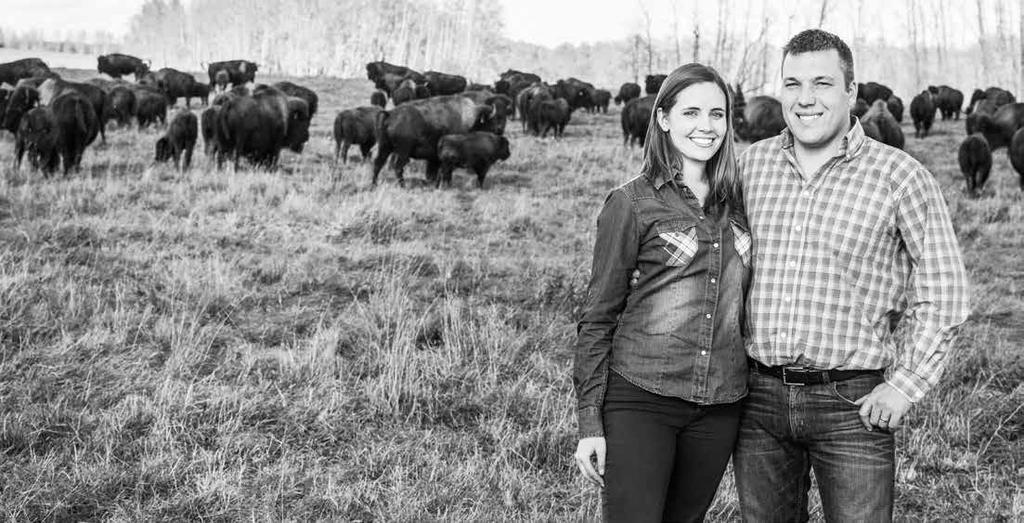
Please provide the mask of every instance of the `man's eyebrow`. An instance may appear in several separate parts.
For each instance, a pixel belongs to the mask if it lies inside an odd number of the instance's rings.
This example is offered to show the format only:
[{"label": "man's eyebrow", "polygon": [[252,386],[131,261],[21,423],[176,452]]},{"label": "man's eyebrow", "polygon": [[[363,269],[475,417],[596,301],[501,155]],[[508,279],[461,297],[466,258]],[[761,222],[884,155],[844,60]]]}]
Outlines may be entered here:
[{"label": "man's eyebrow", "polygon": [[[820,76],[813,77],[810,81],[826,80],[835,81],[836,76],[828,75],[818,75]],[[798,81],[800,80],[797,77],[791,76],[783,77],[783,81],[791,81],[789,80]]]}]

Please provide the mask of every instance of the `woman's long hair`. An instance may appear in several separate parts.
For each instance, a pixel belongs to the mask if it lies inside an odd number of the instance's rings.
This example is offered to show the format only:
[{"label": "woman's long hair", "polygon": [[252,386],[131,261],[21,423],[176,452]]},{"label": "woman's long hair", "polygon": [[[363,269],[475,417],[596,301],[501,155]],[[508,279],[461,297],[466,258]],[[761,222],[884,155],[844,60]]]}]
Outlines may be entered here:
[{"label": "woman's long hair", "polygon": [[671,179],[673,171],[681,168],[680,154],[673,144],[667,132],[661,129],[657,122],[657,111],[660,107],[664,114],[668,114],[676,102],[677,94],[684,89],[698,83],[711,82],[717,85],[726,97],[726,132],[719,149],[707,163],[705,167],[709,185],[709,195],[716,200],[725,200],[735,205],[741,204],[739,183],[735,157],[732,96],[725,82],[715,69],[699,63],[690,63],[679,67],[666,77],[656,97],[645,140],[641,173],[652,180],[661,175]]}]

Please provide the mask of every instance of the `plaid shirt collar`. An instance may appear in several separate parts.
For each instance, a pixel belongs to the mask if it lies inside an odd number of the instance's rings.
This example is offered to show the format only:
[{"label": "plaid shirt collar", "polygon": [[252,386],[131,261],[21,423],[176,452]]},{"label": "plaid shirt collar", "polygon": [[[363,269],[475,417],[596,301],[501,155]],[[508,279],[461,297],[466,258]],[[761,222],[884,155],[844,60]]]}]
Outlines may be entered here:
[{"label": "plaid shirt collar", "polygon": [[[846,161],[850,161],[859,155],[863,147],[866,137],[862,126],[858,118],[851,116],[851,128],[844,136],[840,145],[837,156],[843,156]],[[787,126],[781,133],[781,147],[784,149],[792,149],[794,145],[794,139],[792,134]]]}]

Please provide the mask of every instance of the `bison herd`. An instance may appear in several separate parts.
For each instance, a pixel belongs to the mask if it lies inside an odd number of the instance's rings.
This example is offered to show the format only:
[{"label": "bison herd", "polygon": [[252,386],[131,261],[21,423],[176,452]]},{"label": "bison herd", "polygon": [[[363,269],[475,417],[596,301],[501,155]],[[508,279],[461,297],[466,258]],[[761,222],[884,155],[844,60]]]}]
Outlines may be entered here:
[{"label": "bison herd", "polygon": [[[176,168],[188,170],[199,135],[203,136],[204,152],[221,168],[229,159],[237,168],[243,159],[258,167],[274,168],[284,148],[300,153],[309,139],[309,124],[320,106],[316,92],[287,80],[269,85],[255,84],[258,64],[243,59],[205,63],[208,81],[200,82],[193,75],[170,68],[151,70],[149,61],[128,55],[115,53],[97,57],[97,71],[110,77],[73,82],[62,79],[37,57],[0,64],[0,127],[15,134],[16,167],[27,153],[31,166],[49,176],[63,165],[64,174],[79,168],[84,150],[98,138],[105,143],[108,122],[126,127],[134,118],[140,129],[157,123],[167,129],[155,144],[155,161],[174,161]],[[418,72],[408,67],[377,61],[366,64],[367,77],[375,88],[368,105],[341,110],[333,120],[334,158],[346,163],[350,146],[357,145],[364,161],[372,160],[372,180],[375,185],[383,168],[389,164],[402,185],[404,169],[412,159],[425,160],[427,181],[439,186],[451,183],[452,169],[461,168],[475,172],[480,187],[493,163],[510,158],[510,142],[504,135],[507,119],[519,119],[523,131],[541,137],[561,137],[576,111],[607,113],[610,102],[623,106],[620,118],[624,146],[643,145],[657,94],[667,75],[647,74],[643,84],[623,83],[616,94],[574,77],[545,82],[537,74],[509,69],[490,85],[469,82],[465,77],[436,71]],[[970,195],[980,192],[991,171],[992,153],[1005,145],[1024,188],[1024,108],[1009,91],[996,87],[974,91],[964,110],[964,93],[945,85],[929,86],[911,99],[908,112],[919,140],[928,137],[937,113],[943,120],[958,119],[963,111],[967,134],[957,153]],[[861,120],[865,135],[893,147],[903,148],[903,101],[883,84],[868,82],[857,85],[857,102],[850,113]],[[736,138],[751,142],[774,136],[786,127],[781,102],[768,95],[746,97],[740,84],[730,87]],[[187,108],[174,112],[168,123],[168,110],[182,97]],[[193,97],[205,107],[198,119],[190,110]],[[121,79],[132,74],[134,83]]]}]

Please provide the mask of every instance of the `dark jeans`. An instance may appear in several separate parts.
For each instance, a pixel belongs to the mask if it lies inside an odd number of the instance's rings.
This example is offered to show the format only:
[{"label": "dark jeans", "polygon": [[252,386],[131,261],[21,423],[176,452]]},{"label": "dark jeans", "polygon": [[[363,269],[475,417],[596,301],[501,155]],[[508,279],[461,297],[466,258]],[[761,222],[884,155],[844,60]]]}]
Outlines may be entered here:
[{"label": "dark jeans", "polygon": [[813,468],[821,497],[825,520],[831,522],[887,522],[892,520],[894,492],[894,436],[887,432],[866,430],[858,416],[859,407],[852,403],[872,390],[885,379],[881,374],[871,374],[825,385],[787,386],[775,377],[760,374],[752,369],[734,459],[734,468],[743,519],[750,522],[788,522],[808,520],[809,469]]},{"label": "dark jeans", "polygon": [[739,423],[740,403],[704,406],[676,398],[661,396],[641,389],[614,372],[610,372],[603,413],[607,452],[603,501],[604,520],[613,522],[678,521],[701,521],[713,500],[733,448]]}]

